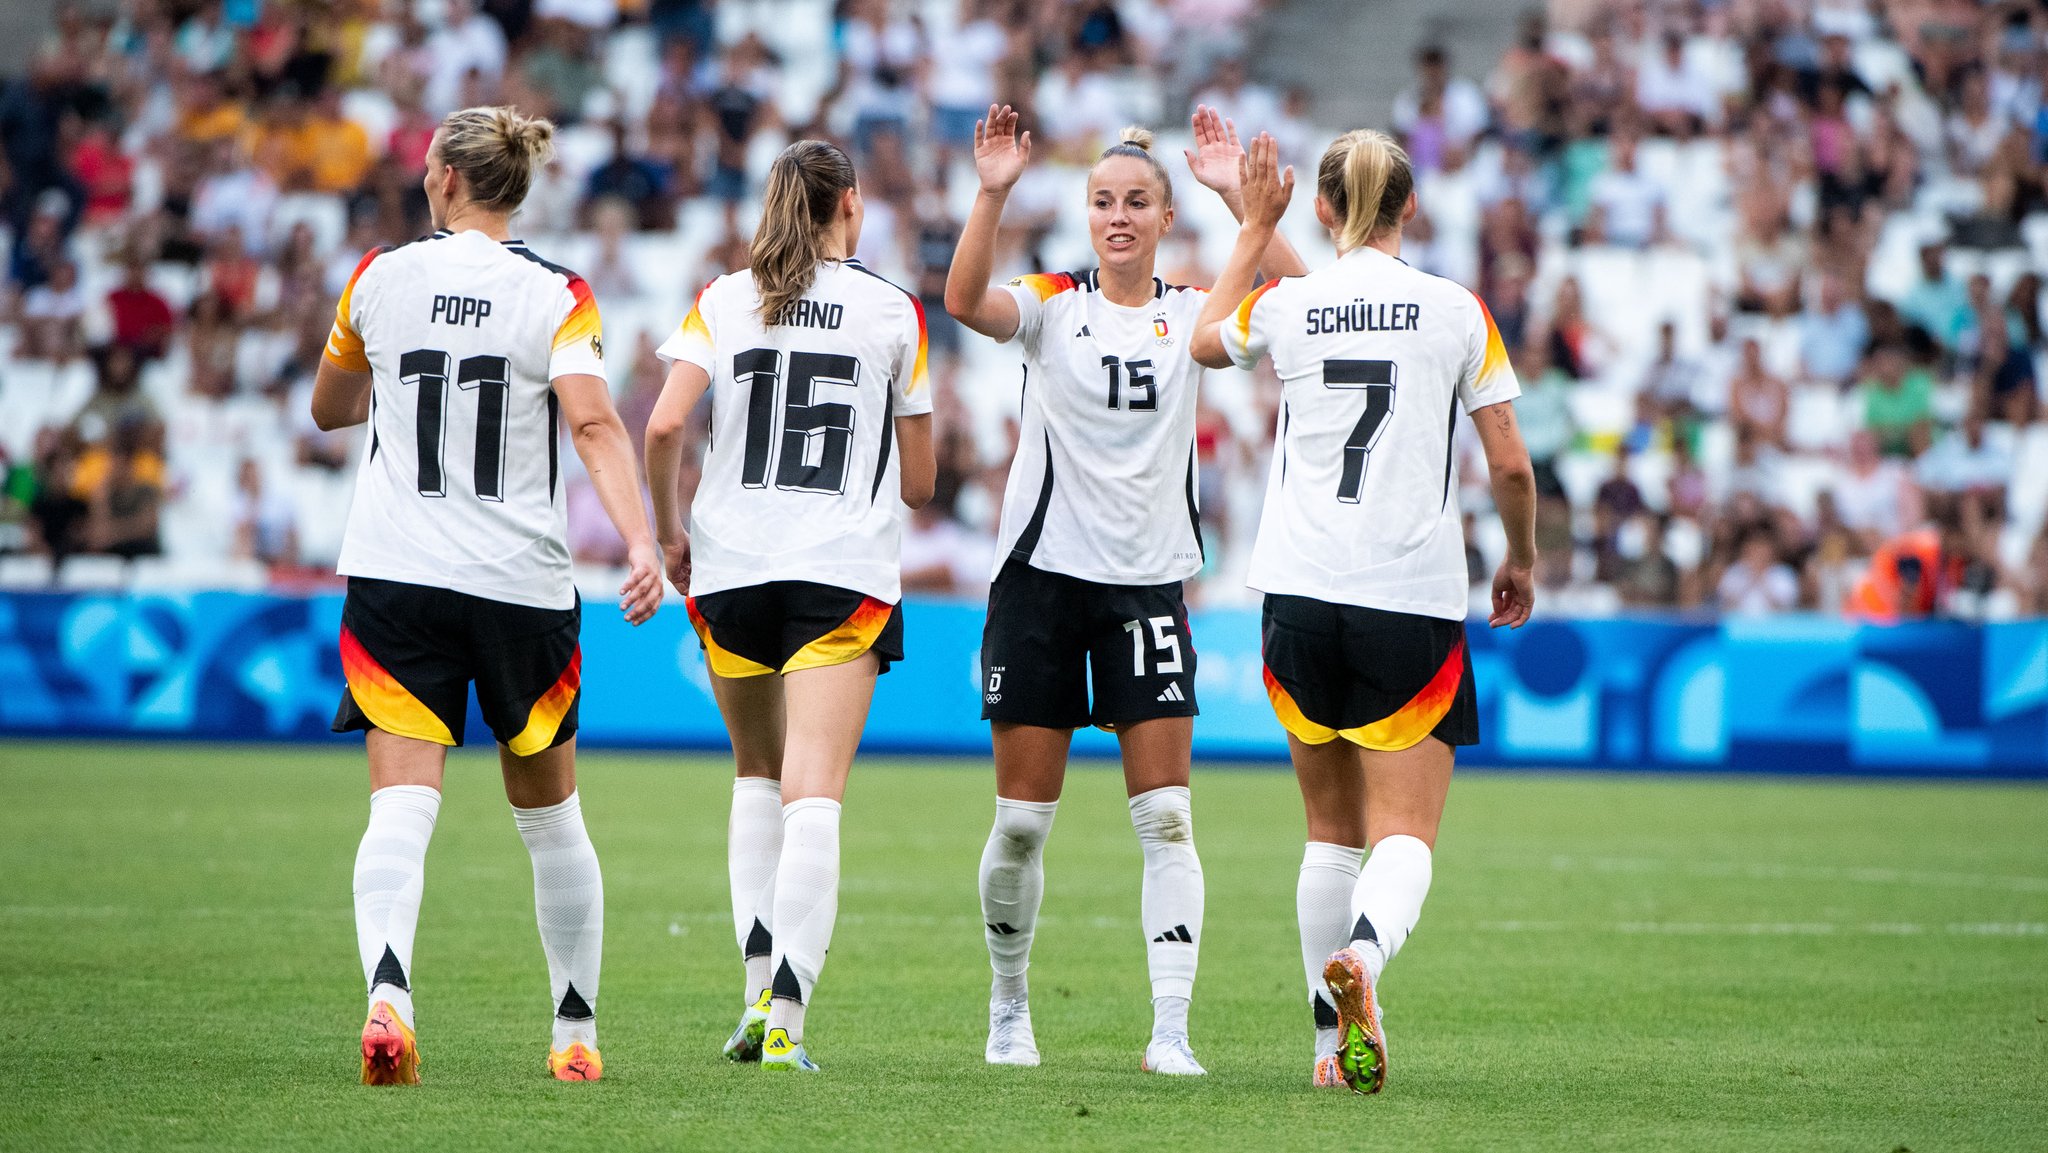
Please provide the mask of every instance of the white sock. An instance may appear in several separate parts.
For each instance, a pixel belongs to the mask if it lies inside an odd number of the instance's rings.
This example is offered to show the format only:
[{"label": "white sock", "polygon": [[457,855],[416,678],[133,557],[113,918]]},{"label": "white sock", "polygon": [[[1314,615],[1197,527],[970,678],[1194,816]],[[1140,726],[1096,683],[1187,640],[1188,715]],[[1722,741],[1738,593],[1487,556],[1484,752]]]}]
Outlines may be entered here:
[{"label": "white sock", "polygon": [[1190,998],[1196,973],[1205,901],[1204,877],[1194,845],[1190,789],[1185,786],[1167,786],[1132,797],[1128,803],[1143,855],[1143,878],[1141,894],[1141,923],[1146,941],[1153,998]]},{"label": "white sock", "polygon": [[388,1002],[408,1028],[414,1023],[410,986],[413,947],[423,888],[423,864],[437,818],[441,795],[436,788],[401,784],[376,790],[370,796],[370,817],[354,863],[353,888],[359,951],[372,1007],[379,1001]]},{"label": "white sock", "polygon": [[1354,920],[1351,905],[1364,854],[1361,848],[1311,841],[1306,844],[1297,885],[1297,913],[1306,983],[1316,1029],[1316,1056],[1335,1054],[1338,1042],[1335,1007],[1329,1002],[1323,974],[1328,957],[1347,945]]},{"label": "white sock", "polygon": [[783,806],[783,847],[775,879],[773,924],[774,934],[774,994],[767,1028],[784,1028],[792,1041],[802,1042],[804,1013],[825,960],[836,918],[840,875],[840,803],[826,798],[803,798]]},{"label": "white sock", "polygon": [[513,808],[514,819],[532,860],[538,925],[548,966],[554,1007],[553,1048],[560,1050],[577,1041],[596,1048],[595,1004],[598,998],[603,936],[603,894],[599,861],[585,828],[578,796],[575,792],[554,806],[531,809]]},{"label": "white sock", "polygon": [[1429,846],[1411,835],[1391,835],[1374,844],[1358,876],[1351,903],[1355,920],[1350,932],[1353,946],[1361,950],[1375,983],[1414,928],[1432,880],[1432,855]]},{"label": "white sock", "polygon": [[995,822],[980,862],[979,887],[986,941],[994,976],[991,999],[1028,1000],[1028,964],[1044,890],[1043,849],[1054,820],[1058,802],[1028,802],[997,797]]},{"label": "white sock", "polygon": [[1177,996],[1160,996],[1153,999],[1155,1018],[1151,1040],[1155,1043],[1188,1037],[1188,1019],[1191,1003],[1189,998]]},{"label": "white sock", "polygon": [[752,1005],[771,982],[772,939],[767,923],[773,905],[763,905],[763,893],[771,891],[784,833],[780,782],[762,777],[737,777],[734,783],[728,842],[729,878],[735,930],[746,971],[743,1003]]}]

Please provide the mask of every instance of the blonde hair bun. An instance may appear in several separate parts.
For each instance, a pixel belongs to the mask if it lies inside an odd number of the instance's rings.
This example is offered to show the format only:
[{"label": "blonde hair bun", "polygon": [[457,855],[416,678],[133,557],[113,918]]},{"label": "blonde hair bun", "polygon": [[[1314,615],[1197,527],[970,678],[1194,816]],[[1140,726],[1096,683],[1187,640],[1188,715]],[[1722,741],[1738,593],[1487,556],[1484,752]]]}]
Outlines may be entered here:
[{"label": "blonde hair bun", "polygon": [[438,147],[442,161],[460,173],[468,185],[471,198],[481,206],[506,213],[517,208],[527,195],[534,172],[548,161],[553,151],[554,126],[545,118],[523,116],[512,106],[479,106],[452,112],[440,124]]},{"label": "blonde hair bun", "polygon": [[1119,134],[1119,143],[1130,145],[1149,153],[1154,145],[1155,137],[1153,132],[1141,126],[1132,125],[1122,128]]}]

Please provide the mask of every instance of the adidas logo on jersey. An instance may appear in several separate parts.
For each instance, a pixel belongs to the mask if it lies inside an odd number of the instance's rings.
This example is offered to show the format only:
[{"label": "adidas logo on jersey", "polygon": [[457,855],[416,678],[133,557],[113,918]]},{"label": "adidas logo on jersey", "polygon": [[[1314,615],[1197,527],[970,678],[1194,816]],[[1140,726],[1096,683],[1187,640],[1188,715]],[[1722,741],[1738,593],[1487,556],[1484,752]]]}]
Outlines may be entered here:
[{"label": "adidas logo on jersey", "polygon": [[1078,339],[1085,338],[1090,336],[1090,332],[1089,325],[1084,324],[1075,335],[1074,339]]},{"label": "adidas logo on jersey", "polygon": [[1157,695],[1156,700],[1162,702],[1184,702],[1187,698],[1177,682],[1170,682],[1166,690]]},{"label": "adidas logo on jersey", "polygon": [[1185,925],[1181,924],[1166,932],[1151,939],[1153,943],[1194,943],[1194,939]]}]

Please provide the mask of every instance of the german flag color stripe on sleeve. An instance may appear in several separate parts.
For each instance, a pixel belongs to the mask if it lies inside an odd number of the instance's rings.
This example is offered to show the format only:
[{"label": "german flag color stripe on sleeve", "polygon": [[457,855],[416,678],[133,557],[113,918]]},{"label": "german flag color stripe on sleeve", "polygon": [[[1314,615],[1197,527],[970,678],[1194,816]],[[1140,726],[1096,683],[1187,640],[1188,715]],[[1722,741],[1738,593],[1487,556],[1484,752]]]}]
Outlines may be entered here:
[{"label": "german flag color stripe on sleeve", "polygon": [[1475,391],[1484,391],[1501,372],[1509,368],[1508,354],[1501,336],[1485,302],[1474,292],[1474,299],[1478,301],[1486,331],[1486,343],[1482,363],[1475,385]]},{"label": "german flag color stripe on sleeve", "polygon": [[575,302],[555,334],[551,349],[558,350],[572,346],[581,341],[588,341],[600,335],[601,323],[594,295],[586,282],[579,276],[570,276],[567,285]]},{"label": "german flag color stripe on sleeve", "polygon": [[580,671],[581,655],[579,646],[556,681],[533,705],[523,730],[506,743],[513,754],[524,757],[534,755],[552,747],[563,721],[580,692]]},{"label": "german flag color stripe on sleeve", "polygon": [[804,669],[843,664],[858,658],[872,647],[890,620],[895,606],[868,596],[838,628],[805,646],[787,661],[781,671],[786,674]]},{"label": "german flag color stripe on sleeve", "polygon": [[1065,273],[1052,273],[1050,274],[1029,274],[1015,278],[1010,284],[1030,289],[1041,302],[1063,292],[1072,290],[1077,286],[1074,277]]},{"label": "german flag color stripe on sleeve", "polygon": [[928,347],[928,332],[925,310],[921,302],[916,296],[907,294],[914,312],[917,326],[916,350],[910,383],[905,390],[906,397],[915,396],[927,385],[928,371],[927,363]]},{"label": "german flag color stripe on sleeve", "polygon": [[378,729],[392,734],[453,747],[455,741],[447,725],[371,656],[351,630],[344,626],[340,634],[340,655],[348,689],[357,706]]},{"label": "german flag color stripe on sleeve", "polygon": [[1257,303],[1264,294],[1279,284],[1279,279],[1273,279],[1253,290],[1238,306],[1232,321],[1237,347],[1245,348],[1250,341],[1252,313]]},{"label": "german flag color stripe on sleeve", "polygon": [[702,318],[701,307],[703,298],[710,286],[706,285],[696,296],[691,309],[678,328],[680,332],[687,335],[692,335],[709,342],[711,337],[707,322]]},{"label": "german flag color stripe on sleeve", "polygon": [[377,256],[391,250],[391,246],[379,246],[366,252],[351,274],[337,303],[335,319],[325,351],[326,358],[340,368],[357,372],[368,371],[370,367],[362,339],[355,329],[350,319],[352,295],[358,281]]}]

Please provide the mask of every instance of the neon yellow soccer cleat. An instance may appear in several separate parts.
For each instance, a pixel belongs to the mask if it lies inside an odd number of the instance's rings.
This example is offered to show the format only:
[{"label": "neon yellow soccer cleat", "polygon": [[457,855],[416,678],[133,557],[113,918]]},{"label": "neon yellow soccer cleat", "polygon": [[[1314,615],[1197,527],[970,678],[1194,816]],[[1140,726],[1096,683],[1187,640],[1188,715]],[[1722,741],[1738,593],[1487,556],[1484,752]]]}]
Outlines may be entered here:
[{"label": "neon yellow soccer cleat", "polygon": [[803,1046],[791,1040],[786,1031],[780,1028],[768,1030],[762,1049],[761,1066],[763,1070],[810,1072],[820,1072],[821,1068],[809,1058]]},{"label": "neon yellow soccer cleat", "polygon": [[753,1062],[760,1061],[773,990],[764,988],[758,1000],[747,1007],[737,1028],[725,1044],[723,1050],[724,1056],[735,1062]]}]

